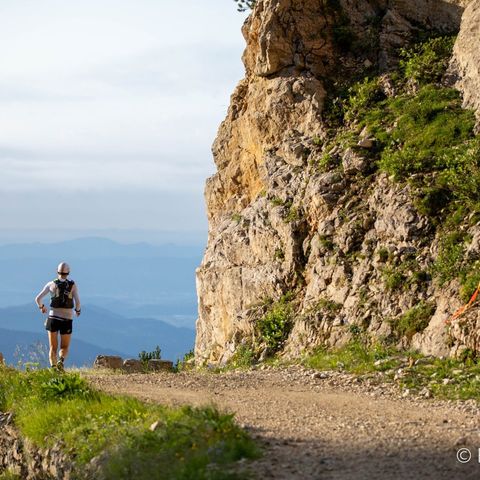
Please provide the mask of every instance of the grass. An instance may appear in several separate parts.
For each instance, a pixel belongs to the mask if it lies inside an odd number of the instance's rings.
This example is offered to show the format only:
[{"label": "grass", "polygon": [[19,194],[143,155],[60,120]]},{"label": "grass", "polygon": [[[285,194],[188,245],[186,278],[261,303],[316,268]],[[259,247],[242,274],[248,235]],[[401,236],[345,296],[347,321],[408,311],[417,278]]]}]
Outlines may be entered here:
[{"label": "grass", "polygon": [[13,472],[8,470],[4,471],[5,472],[0,473],[0,480],[22,480],[20,476]]},{"label": "grass", "polygon": [[436,398],[455,400],[466,400],[473,399],[480,402],[480,365],[477,360],[469,359],[462,361],[451,359],[432,359],[430,362],[417,365],[405,370],[405,375],[400,382],[401,386],[417,392],[426,389]]},{"label": "grass", "polygon": [[406,278],[404,274],[400,270],[388,267],[387,267],[382,270],[382,277],[384,281],[385,286],[388,291],[392,291],[401,290],[405,285]]},{"label": "grass", "polygon": [[[132,398],[111,396],[92,390],[78,374],[60,374],[47,370],[21,372],[1,366],[0,371],[0,410],[14,412],[16,425],[24,436],[40,447],[50,447],[60,440],[75,462],[79,472],[75,474],[81,479],[83,467],[93,458],[100,455],[103,459],[99,478],[116,479],[231,479],[238,477],[228,472],[228,465],[242,458],[253,458],[259,454],[252,440],[234,423],[233,415],[221,414],[213,408],[172,408],[159,405],[151,405]],[[158,428],[152,431],[148,427],[158,421]]]},{"label": "grass", "polygon": [[353,341],[339,349],[332,349],[320,348],[304,358],[302,362],[305,366],[318,370],[337,370],[354,374],[371,376],[378,375],[381,382],[396,382],[401,389],[407,389],[414,393],[418,393],[427,390],[434,398],[454,400],[464,400],[473,399],[480,402],[480,360],[467,353],[462,360],[425,357],[415,351],[400,351],[379,343],[370,345],[358,335]]},{"label": "grass", "polygon": [[375,366],[375,361],[388,358],[393,354],[394,350],[383,346],[379,344],[368,349],[360,340],[354,340],[342,348],[336,349],[319,348],[303,360],[303,364],[308,367],[319,370],[339,370],[357,374],[365,374],[380,370],[384,370],[391,368],[395,365],[394,361],[382,363],[379,367]]},{"label": "grass", "polygon": [[[463,109],[460,95],[455,89],[426,85],[414,96],[407,95],[386,100],[380,103],[377,108],[365,115],[364,123],[379,136],[385,147],[380,156],[379,167],[400,181],[412,174],[439,171],[454,167],[461,159],[462,146],[469,140],[473,140],[473,131],[475,120],[473,112]],[[396,125],[393,129],[387,133],[390,124]]]},{"label": "grass", "polygon": [[435,37],[423,42],[417,44],[412,47],[402,50],[400,66],[403,70],[406,78],[415,83],[420,85],[440,82],[448,66],[455,39],[452,35],[445,37]]},{"label": "grass", "polygon": [[234,354],[230,360],[229,360],[227,369],[246,369],[250,368],[253,364],[256,357],[255,352],[252,346],[241,344],[236,350]]}]

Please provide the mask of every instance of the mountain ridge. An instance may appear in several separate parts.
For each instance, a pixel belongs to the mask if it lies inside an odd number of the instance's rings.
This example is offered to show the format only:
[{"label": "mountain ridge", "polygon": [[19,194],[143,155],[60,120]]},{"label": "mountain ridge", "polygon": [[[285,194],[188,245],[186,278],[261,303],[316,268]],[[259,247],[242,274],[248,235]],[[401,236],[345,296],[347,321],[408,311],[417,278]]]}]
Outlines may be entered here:
[{"label": "mountain ridge", "polygon": [[[106,309],[92,305],[86,305],[82,310],[82,315],[73,321],[73,338],[88,343],[97,347],[98,354],[105,353],[102,351],[119,351],[135,359],[141,350],[153,351],[158,344],[161,348],[163,358],[177,360],[194,347],[194,330],[183,327],[175,327],[165,322],[147,318],[125,318]],[[0,309],[0,328],[5,330],[16,331],[22,330],[29,333],[46,336],[43,324],[46,315],[40,315],[34,304],[28,304],[19,306]]]}]

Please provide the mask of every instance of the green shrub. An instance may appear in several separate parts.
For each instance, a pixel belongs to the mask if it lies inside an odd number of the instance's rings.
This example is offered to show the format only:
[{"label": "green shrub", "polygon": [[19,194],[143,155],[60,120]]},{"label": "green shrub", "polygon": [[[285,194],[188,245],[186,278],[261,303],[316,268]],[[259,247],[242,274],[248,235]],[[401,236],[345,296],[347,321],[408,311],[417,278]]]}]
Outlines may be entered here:
[{"label": "green shrub", "polygon": [[434,186],[423,188],[419,193],[415,205],[419,213],[431,217],[436,217],[448,206],[452,199],[451,193],[448,189],[435,185]]},{"label": "green shrub", "polygon": [[455,37],[437,37],[418,44],[412,47],[401,50],[401,55],[402,59],[400,65],[404,72],[405,78],[422,85],[440,82],[448,66],[452,53]]},{"label": "green shrub", "polygon": [[292,321],[293,309],[290,301],[291,299],[289,295],[286,295],[277,302],[270,305],[268,312],[260,319],[257,326],[262,340],[264,341],[271,353],[274,353],[281,349],[291,330],[292,326]]},{"label": "green shrub", "polygon": [[386,289],[390,291],[400,290],[404,286],[406,278],[404,274],[399,270],[391,268],[386,268],[382,270],[382,274]]},{"label": "green shrub", "polygon": [[362,117],[366,112],[370,108],[381,101],[385,99],[385,95],[380,86],[378,78],[371,79],[367,77],[362,81],[355,84],[348,90],[349,95],[344,107],[344,116],[347,121],[351,122]]},{"label": "green shrub", "polygon": [[337,25],[333,27],[333,37],[335,44],[343,50],[349,50],[353,43],[356,37],[350,25]]},{"label": "green shrub", "polygon": [[159,346],[157,345],[155,349],[151,352],[147,352],[144,350],[139,353],[138,356],[145,368],[146,367],[148,366],[148,361],[154,359],[161,359],[161,350]]},{"label": "green shrub", "polygon": [[188,370],[193,368],[194,366],[192,362],[195,357],[195,354],[193,349],[192,349],[184,355],[182,359],[178,359],[175,365],[174,371],[177,372]]},{"label": "green shrub", "polygon": [[275,197],[270,200],[270,201],[273,206],[284,206],[285,202],[281,199],[279,197]]},{"label": "green shrub", "polygon": [[316,163],[314,163],[314,164],[319,172],[326,172],[338,166],[339,163],[337,157],[334,156],[328,153],[323,153],[320,157]]},{"label": "green shrub", "polygon": [[435,305],[421,301],[420,303],[403,314],[399,319],[391,323],[394,329],[401,337],[405,336],[410,340],[415,333],[422,332],[427,326],[435,310]]},{"label": "green shrub", "polygon": [[288,209],[287,215],[285,216],[284,221],[287,223],[295,222],[295,221],[299,220],[301,216],[300,211],[297,207],[291,206]]},{"label": "green shrub", "polygon": [[[480,211],[480,137],[477,136],[470,141],[466,142],[462,145],[458,146],[445,162],[446,167],[438,176],[437,183],[439,187],[449,192],[450,195],[457,200],[465,207],[473,211]],[[462,221],[465,214],[464,210],[461,214]]]},{"label": "green shrub", "polygon": [[398,179],[402,179],[413,173],[421,173],[442,170],[458,162],[455,158],[459,151],[458,146],[473,138],[473,131],[475,120],[473,112],[462,109],[460,96],[457,91],[447,88],[440,89],[433,86],[427,86],[422,88],[416,96],[400,97],[390,101],[384,107],[388,108],[395,119],[395,127],[391,132],[388,144],[381,154],[379,165],[381,169]]},{"label": "green shrub", "polygon": [[471,269],[464,272],[461,278],[461,282],[460,297],[465,303],[468,302],[471,297],[474,293],[480,283],[480,272],[478,262],[476,262]]},{"label": "green shrub", "polygon": [[384,263],[388,261],[390,257],[390,253],[388,249],[384,247],[382,247],[377,251],[378,257],[380,262]]},{"label": "green shrub", "polygon": [[326,250],[331,251],[333,251],[335,247],[335,245],[332,240],[330,236],[324,235],[320,235],[319,238],[319,242],[322,247]]},{"label": "green shrub", "polygon": [[5,472],[0,473],[0,480],[22,480],[21,476],[19,475],[18,475],[10,470],[3,471]]},{"label": "green shrub", "polygon": [[90,388],[85,380],[81,378],[79,374],[73,373],[68,375],[57,377],[59,376],[54,376],[45,380],[45,381],[40,384],[39,389],[40,393],[45,399],[66,398],[92,398],[96,395]]},{"label": "green shrub", "polygon": [[332,300],[331,300],[323,298],[319,300],[318,301],[315,306],[315,310],[331,312],[332,313],[337,313],[342,309],[343,305]]},{"label": "green shrub", "polygon": [[460,271],[464,255],[466,236],[465,232],[453,232],[443,237],[440,246],[440,251],[438,256],[434,263],[432,270],[441,285],[456,278]]},{"label": "green shrub", "polygon": [[229,362],[229,366],[233,368],[248,368],[252,366],[255,360],[255,354],[251,345],[245,345],[241,344],[243,345],[239,345]]}]

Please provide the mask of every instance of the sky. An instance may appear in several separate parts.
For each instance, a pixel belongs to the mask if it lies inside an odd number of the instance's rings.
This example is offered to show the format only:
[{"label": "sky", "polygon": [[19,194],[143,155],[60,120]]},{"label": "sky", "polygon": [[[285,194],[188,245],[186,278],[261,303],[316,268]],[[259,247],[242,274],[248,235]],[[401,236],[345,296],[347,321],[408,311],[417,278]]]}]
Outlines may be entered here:
[{"label": "sky", "polygon": [[103,234],[117,240],[161,241],[164,236],[201,239],[207,230],[203,191],[206,178],[215,172],[210,147],[228,107],[230,94],[245,72],[240,58],[245,44],[240,29],[246,14],[237,13],[234,0],[81,0],[0,0],[0,242],[61,239],[90,234]]}]

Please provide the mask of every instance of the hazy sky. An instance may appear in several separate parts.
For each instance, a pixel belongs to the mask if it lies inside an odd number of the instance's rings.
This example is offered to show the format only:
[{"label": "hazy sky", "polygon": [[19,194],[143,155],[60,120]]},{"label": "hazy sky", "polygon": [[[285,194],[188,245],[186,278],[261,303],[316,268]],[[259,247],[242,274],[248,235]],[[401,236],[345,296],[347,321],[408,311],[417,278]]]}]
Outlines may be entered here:
[{"label": "hazy sky", "polygon": [[203,196],[204,179],[215,171],[209,150],[219,124],[224,117],[233,88],[244,74],[240,58],[244,43],[239,29],[246,15],[237,12],[233,0],[1,0],[0,5],[0,211],[1,225],[0,238],[20,229],[29,230],[34,237],[35,231],[71,229],[88,232],[100,229],[189,231],[206,229]]}]

